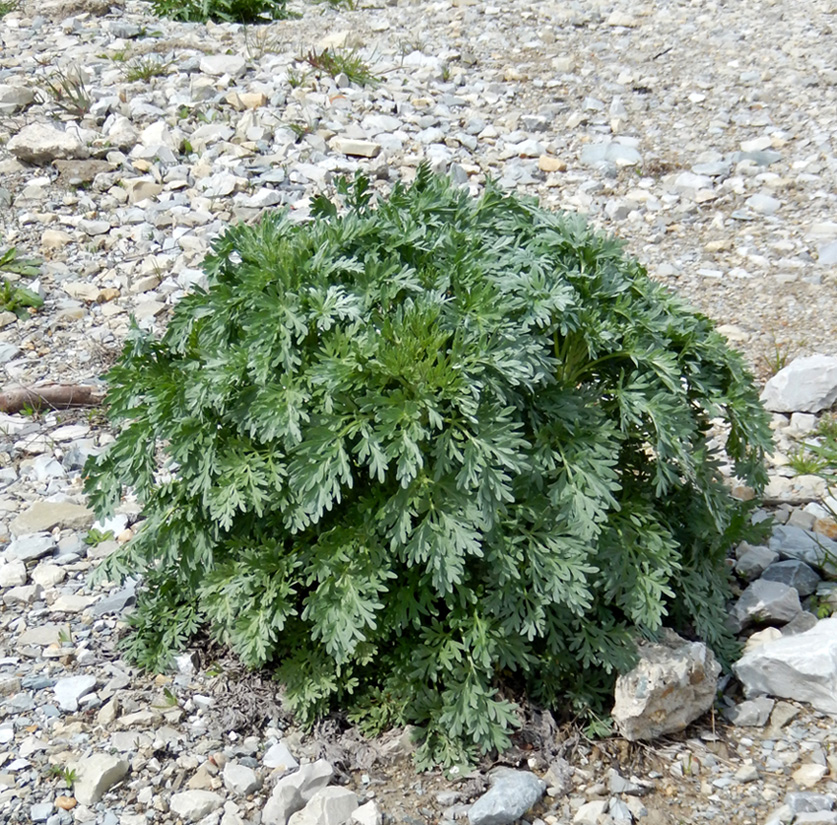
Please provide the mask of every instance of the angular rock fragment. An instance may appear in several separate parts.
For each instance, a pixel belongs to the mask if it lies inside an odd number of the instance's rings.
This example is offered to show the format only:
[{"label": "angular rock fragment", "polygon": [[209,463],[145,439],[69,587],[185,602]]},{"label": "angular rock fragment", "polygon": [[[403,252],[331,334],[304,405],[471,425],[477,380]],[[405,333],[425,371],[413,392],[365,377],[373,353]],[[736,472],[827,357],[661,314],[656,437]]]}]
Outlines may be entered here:
[{"label": "angular rock fragment", "polygon": [[773,641],[745,654],[732,668],[742,684],[747,697],[766,695],[791,699],[812,704],[816,708],[827,713],[837,713],[837,617],[819,621],[816,626],[807,632]]},{"label": "angular rock fragment", "polygon": [[73,787],[74,796],[80,804],[90,806],[99,801],[106,792],[126,775],[129,769],[129,762],[109,754],[95,754],[80,760],[76,768],[77,777]]},{"label": "angular rock fragment", "polygon": [[711,707],[714,701],[720,667],[711,651],[702,643],[686,641],[666,628],[659,643],[641,643],[639,647],[640,661],[633,670],[617,679],[612,717],[621,734],[628,740],[650,739],[664,734],[682,730]]},{"label": "angular rock fragment", "polygon": [[785,623],[791,620],[802,611],[797,590],[781,582],[759,579],[749,585],[742,594],[730,612],[730,618],[737,632],[752,623]]},{"label": "angular rock fragment", "polygon": [[829,409],[837,402],[837,357],[817,354],[810,356],[797,358],[774,375],[767,383],[761,396],[762,401],[767,409],[776,412],[794,412],[798,411],[814,413]]}]

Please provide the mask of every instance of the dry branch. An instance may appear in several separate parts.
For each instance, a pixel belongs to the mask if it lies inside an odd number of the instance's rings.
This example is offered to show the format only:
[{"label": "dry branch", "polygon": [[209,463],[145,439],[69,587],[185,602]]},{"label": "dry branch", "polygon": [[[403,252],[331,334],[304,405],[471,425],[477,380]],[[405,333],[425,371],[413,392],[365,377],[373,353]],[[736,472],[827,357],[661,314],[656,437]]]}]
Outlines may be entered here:
[{"label": "dry branch", "polygon": [[47,384],[36,387],[11,387],[0,392],[0,412],[13,414],[27,408],[35,410],[46,409],[64,409],[72,407],[83,407],[98,406],[104,398],[104,391],[97,386],[66,384]]}]

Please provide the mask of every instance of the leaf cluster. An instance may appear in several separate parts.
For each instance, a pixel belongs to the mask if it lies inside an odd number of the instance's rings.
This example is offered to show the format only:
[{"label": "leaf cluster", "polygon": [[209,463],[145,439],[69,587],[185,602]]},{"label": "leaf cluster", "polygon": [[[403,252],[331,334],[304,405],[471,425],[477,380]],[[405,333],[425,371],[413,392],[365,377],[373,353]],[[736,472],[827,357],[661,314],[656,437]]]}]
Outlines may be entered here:
[{"label": "leaf cluster", "polygon": [[287,19],[293,15],[286,7],[286,0],[151,0],[154,14],[159,17],[163,17],[184,22],[229,22],[247,24],[262,23],[274,20]]},{"label": "leaf cluster", "polygon": [[[0,277],[0,310],[11,311],[22,317],[26,315],[30,309],[37,309],[43,306],[43,300],[39,294],[22,286],[8,278]],[[5,272],[18,277],[36,277],[40,271],[41,261],[34,259],[23,258],[18,255],[17,247],[9,247],[0,254],[0,273]]]},{"label": "leaf cluster", "polygon": [[365,177],[340,187],[342,207],[320,196],[306,225],[275,211],[256,225],[230,227],[204,263],[209,287],[183,298],[161,340],[135,328],[108,379],[109,415],[122,429],[108,451],[88,465],[87,491],[100,518],[110,514],[128,484],[143,502],[145,522],[130,543],[103,563],[100,575],[145,577],[128,652],[145,667],[159,667],[203,625],[253,667],[273,667],[299,720],[308,723],[339,705],[371,731],[410,721],[423,732],[418,765],[457,764],[508,745],[519,715],[511,697],[522,690],[545,707],[603,708],[617,673],[635,662],[635,641],[667,625],[701,635],[722,656],[733,650],[724,622],[728,580],[725,558],[731,543],[748,535],[748,506],[727,495],[708,436],[711,420],[722,417],[728,425],[726,452],[740,478],[759,490],[765,482],[764,454],[770,443],[767,418],[740,358],[706,320],[652,280],[615,240],[590,230],[578,216],[553,214],[489,186],[477,200],[421,167],[415,182],[376,200]]}]

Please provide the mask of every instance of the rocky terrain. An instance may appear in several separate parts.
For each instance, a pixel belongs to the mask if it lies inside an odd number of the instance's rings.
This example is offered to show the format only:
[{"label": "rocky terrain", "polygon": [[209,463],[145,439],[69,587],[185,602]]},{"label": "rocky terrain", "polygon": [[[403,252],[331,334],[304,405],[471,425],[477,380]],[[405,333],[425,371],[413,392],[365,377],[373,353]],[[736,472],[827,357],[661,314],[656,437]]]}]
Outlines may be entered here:
[{"label": "rocky terrain", "polygon": [[[129,500],[112,523],[94,525],[80,488],[83,461],[112,438],[97,409],[0,415],[0,822],[109,825],[192,822],[208,825],[322,825],[471,821],[475,825],[510,822],[522,815],[529,823],[837,823],[837,752],[834,606],[834,501],[820,476],[800,472],[795,452],[835,400],[834,359],[793,360],[816,353],[835,356],[837,68],[832,64],[836,3],[582,0],[566,3],[388,2],[364,2],[357,8],[293,4],[303,17],[259,27],[183,24],[154,18],[141,0],[111,6],[101,0],[29,1],[0,17],[0,250],[44,261],[35,280],[9,272],[0,315],[0,388],[56,382],[96,384],[127,333],[132,315],[143,328],[162,329],[175,302],[202,279],[200,263],[212,240],[232,221],[254,221],[267,207],[286,206],[302,221],[312,196],[360,168],[383,190],[425,161],[476,192],[491,177],[552,207],[577,211],[620,237],[651,273],[714,318],[763,381],[788,364],[767,395],[777,437],[765,510],[778,524],[764,547],[739,547],[733,560],[742,591],[730,614],[748,650],[714,702],[714,664],[689,644],[673,654],[674,679],[697,672],[710,690],[678,692],[676,704],[704,714],[684,731],[650,741],[595,740],[532,710],[513,750],[468,776],[415,775],[409,765],[409,735],[369,743],[334,722],[305,735],[284,714],[274,685],[204,645],[179,658],[177,673],[152,678],[132,670],[114,649],[124,614],[135,601],[135,584],[90,590],[85,578],[98,561],[130,537],[139,509]],[[23,286],[44,300],[37,311],[15,302],[13,287]],[[348,59],[337,68],[323,65],[324,50]]]}]

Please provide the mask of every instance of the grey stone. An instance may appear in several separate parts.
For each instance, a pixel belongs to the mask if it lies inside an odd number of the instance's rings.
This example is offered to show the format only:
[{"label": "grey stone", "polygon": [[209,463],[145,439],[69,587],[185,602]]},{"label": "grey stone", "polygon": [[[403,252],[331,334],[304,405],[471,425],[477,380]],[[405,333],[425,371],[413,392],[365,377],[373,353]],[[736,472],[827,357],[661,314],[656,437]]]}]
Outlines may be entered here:
[{"label": "grey stone", "polygon": [[639,151],[633,147],[613,142],[586,145],[582,148],[581,157],[581,162],[586,165],[595,166],[604,163],[613,163],[619,166],[626,166],[635,165],[641,162],[642,157]]},{"label": "grey stone", "polygon": [[761,399],[767,409],[774,412],[805,412],[814,413],[830,409],[837,400],[837,357],[816,354],[811,356],[797,358],[774,375],[767,383],[761,395]]},{"label": "grey stone", "polygon": [[748,727],[764,727],[767,723],[776,701],[767,697],[757,697],[756,699],[746,700],[731,708],[727,708],[724,712],[724,716],[735,726]]},{"label": "grey stone", "polygon": [[229,762],[224,766],[223,775],[223,780],[226,788],[234,793],[244,796],[253,792],[259,788],[261,784],[254,771],[250,768],[244,765],[233,762]]},{"label": "grey stone", "polygon": [[54,644],[59,644],[62,638],[70,638],[70,629],[68,625],[64,624],[42,624],[35,627],[29,628],[21,634],[17,641],[17,646],[25,646],[32,645],[45,647]]},{"label": "grey stone", "polygon": [[93,675],[80,675],[78,676],[66,677],[58,680],[53,689],[60,708],[65,711],[74,712],[78,710],[78,704],[80,699],[95,688],[98,679]]},{"label": "grey stone", "polygon": [[837,713],[837,617],[819,621],[816,626],[807,632],[769,642],[747,653],[734,665],[733,670],[743,686],[746,697],[768,695],[808,702],[818,709],[827,713]]},{"label": "grey stone", "polygon": [[98,802],[111,787],[123,779],[128,772],[129,766],[128,762],[113,755],[100,753],[81,759],[77,766],[77,778],[73,788],[74,795],[81,805],[90,806]]},{"label": "grey stone", "polygon": [[294,773],[284,777],[277,782],[271,795],[262,812],[262,825],[285,825],[292,814],[302,809],[316,792],[326,787],[333,776],[333,768],[327,761],[322,759],[302,766]]},{"label": "grey stone", "polygon": [[730,612],[730,618],[737,632],[752,623],[785,623],[793,619],[802,609],[799,599],[799,594],[794,588],[780,582],[759,579],[749,585],[742,594]]},{"label": "grey stone", "polygon": [[53,552],[56,547],[56,542],[49,533],[39,533],[30,535],[25,535],[12,541],[5,554],[7,559],[13,559],[25,562],[35,560]]},{"label": "grey stone", "polygon": [[791,636],[806,632],[814,627],[819,620],[814,614],[804,610],[780,629],[783,636]]},{"label": "grey stone", "polygon": [[797,559],[805,562],[812,567],[831,575],[837,574],[837,542],[830,539],[818,533],[790,525],[781,525],[774,527],[769,543],[769,547],[778,552],[782,559]]},{"label": "grey stone", "polygon": [[473,804],[468,812],[468,818],[471,825],[508,825],[521,817],[540,800],[546,789],[546,784],[531,772],[505,768],[494,771],[490,777],[491,788]]},{"label": "grey stone", "polygon": [[837,825],[837,811],[828,811],[823,810],[812,812],[804,812],[797,814],[793,821],[795,825]]},{"label": "grey stone", "polygon": [[381,146],[377,143],[366,140],[352,139],[336,137],[331,140],[330,145],[333,150],[344,155],[371,158],[377,157],[381,150]]},{"label": "grey stone", "polygon": [[326,787],[315,793],[302,810],[293,814],[288,821],[288,825],[342,825],[347,822],[358,807],[358,798],[349,788],[337,787]]},{"label": "grey stone", "polygon": [[20,604],[30,604],[39,599],[42,595],[43,589],[40,585],[23,585],[8,589],[3,595],[3,603],[7,605]]},{"label": "grey stone", "polygon": [[35,533],[51,531],[56,526],[73,529],[82,529],[89,528],[95,518],[93,512],[86,507],[68,502],[39,501],[34,503],[23,513],[11,522],[10,527],[13,536],[20,537]]},{"label": "grey stone", "polygon": [[690,171],[698,175],[713,177],[724,177],[728,175],[731,167],[728,162],[720,161],[714,161],[694,165]]},{"label": "grey stone", "polygon": [[773,563],[762,572],[762,579],[780,582],[793,588],[798,592],[799,596],[803,597],[815,592],[820,581],[819,575],[805,562],[795,559]]},{"label": "grey stone", "polygon": [[0,342],[0,366],[11,361],[16,358],[21,351],[17,346],[4,342]]},{"label": "grey stone", "polygon": [[607,811],[615,825],[619,823],[627,823],[631,825],[633,818],[630,810],[626,803],[621,800],[616,798],[612,798],[609,803]]},{"label": "grey stone", "polygon": [[92,609],[93,615],[98,616],[113,614],[120,614],[130,607],[136,605],[136,582],[131,582],[116,592],[107,596],[94,605]]},{"label": "grey stone", "polygon": [[39,822],[47,820],[54,810],[54,805],[50,802],[34,804],[30,808],[30,817],[32,822]]},{"label": "grey stone", "polygon": [[785,797],[784,803],[795,813],[823,811],[831,811],[834,807],[837,798],[832,794],[825,794],[808,791],[789,792]]},{"label": "grey stone", "polygon": [[86,154],[81,140],[73,133],[59,130],[52,126],[41,123],[35,123],[23,127],[7,144],[8,150],[19,160],[37,165],[46,165],[57,159],[63,159],[81,157]]},{"label": "grey stone", "polygon": [[272,769],[287,770],[295,770],[298,766],[298,762],[293,756],[288,748],[282,741],[271,746],[264,755],[262,761],[265,766]]},{"label": "grey stone", "polygon": [[665,734],[682,730],[711,707],[715,698],[718,676],[721,669],[714,656],[705,644],[686,641],[670,630],[665,629],[659,643],[639,643],[640,662],[633,670],[618,677],[615,692],[615,701],[612,716],[621,734],[628,740],[649,739]]},{"label": "grey stone", "polygon": [[735,571],[743,578],[750,580],[758,578],[768,566],[779,559],[779,553],[764,546],[749,546],[740,556],[735,566]]},{"label": "grey stone", "polygon": [[625,778],[616,770],[612,768],[608,770],[607,779],[608,790],[614,794],[641,795],[648,793],[652,788],[647,787]]},{"label": "grey stone", "polygon": [[223,806],[223,797],[216,793],[204,790],[187,790],[173,795],[170,802],[170,810],[187,821],[197,821]]}]

